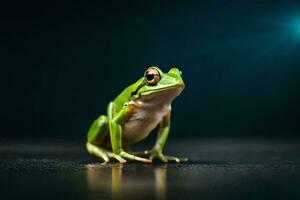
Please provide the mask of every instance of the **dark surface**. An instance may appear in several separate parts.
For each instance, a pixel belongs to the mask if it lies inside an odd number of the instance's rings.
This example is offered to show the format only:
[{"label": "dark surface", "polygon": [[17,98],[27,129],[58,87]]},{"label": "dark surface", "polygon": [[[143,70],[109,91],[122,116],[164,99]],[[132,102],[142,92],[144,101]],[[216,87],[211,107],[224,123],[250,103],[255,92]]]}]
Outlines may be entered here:
[{"label": "dark surface", "polygon": [[183,199],[300,199],[300,193],[300,141],[293,139],[288,140],[276,139],[230,139],[205,139],[178,141],[170,141],[167,147],[166,152],[178,155],[187,155],[190,159],[189,163],[181,164],[172,163],[166,164],[156,163],[152,165],[148,165],[137,163],[132,163],[121,165],[114,163],[102,165],[94,158],[87,154],[82,143],[62,141],[24,141],[2,140],[0,144],[0,183],[1,199],[108,199],[112,198],[117,199],[122,197],[126,199],[161,199],[165,198],[172,199],[176,198]]}]

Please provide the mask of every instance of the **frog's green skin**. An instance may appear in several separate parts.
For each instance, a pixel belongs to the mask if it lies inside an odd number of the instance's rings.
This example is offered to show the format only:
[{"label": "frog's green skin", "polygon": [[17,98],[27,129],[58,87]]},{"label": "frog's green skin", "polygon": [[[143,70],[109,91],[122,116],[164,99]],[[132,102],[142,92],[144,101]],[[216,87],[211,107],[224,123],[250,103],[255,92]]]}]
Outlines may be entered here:
[{"label": "frog's green skin", "polygon": [[[118,96],[114,100],[108,104],[107,111],[107,115],[102,115],[93,122],[87,134],[87,142],[86,146],[89,153],[101,158],[106,162],[110,161],[110,158],[113,158],[124,164],[127,159],[149,163],[151,163],[152,159],[156,158],[164,162],[171,160],[178,162],[188,160],[185,158],[181,158],[163,155],[162,151],[168,136],[170,128],[171,104],[174,99],[179,95],[184,88],[184,84],[180,71],[176,68],[170,69],[167,73],[163,73],[158,67],[149,67],[156,69],[160,75],[160,80],[155,84],[151,85],[147,82],[145,77],[140,78],[137,82],[129,86]],[[149,134],[159,123],[160,125],[155,145],[152,149],[137,153],[129,152],[128,147],[132,144],[137,143],[149,135]]]}]

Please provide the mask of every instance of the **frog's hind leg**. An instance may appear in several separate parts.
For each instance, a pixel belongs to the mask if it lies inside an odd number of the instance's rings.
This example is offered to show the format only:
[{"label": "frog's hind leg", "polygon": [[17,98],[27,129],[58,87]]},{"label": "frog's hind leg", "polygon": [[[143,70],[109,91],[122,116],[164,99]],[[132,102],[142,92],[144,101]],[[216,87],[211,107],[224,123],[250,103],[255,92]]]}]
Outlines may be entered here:
[{"label": "frog's hind leg", "polygon": [[109,120],[107,116],[103,115],[102,115],[96,119],[92,124],[89,130],[87,135],[88,135],[86,146],[87,149],[90,154],[94,155],[99,158],[102,158],[104,161],[106,163],[110,161],[110,158],[113,158],[117,160],[121,163],[125,163],[127,161],[126,160],[110,151],[100,147],[103,143],[107,134],[108,134],[109,130]]},{"label": "frog's hind leg", "polygon": [[106,163],[110,161],[110,158],[113,158],[117,160],[121,163],[126,163],[126,160],[121,157],[122,156],[117,155],[110,151],[98,146],[92,144],[87,142],[86,147],[90,154],[96,155],[95,156],[103,159],[104,161],[104,163]]},{"label": "frog's hind leg", "polygon": [[87,138],[87,142],[86,147],[89,153],[96,156],[97,157],[102,158],[105,162],[109,162],[109,158],[102,148],[98,147],[99,146],[103,143],[106,135],[107,135],[109,127],[109,120],[107,116],[103,115],[101,115],[94,121],[88,131]]},{"label": "frog's hind leg", "polygon": [[109,120],[107,116],[103,115],[101,115],[93,122],[88,131],[87,136],[87,142],[96,145],[101,145],[104,141],[106,135],[107,135],[109,127]]}]

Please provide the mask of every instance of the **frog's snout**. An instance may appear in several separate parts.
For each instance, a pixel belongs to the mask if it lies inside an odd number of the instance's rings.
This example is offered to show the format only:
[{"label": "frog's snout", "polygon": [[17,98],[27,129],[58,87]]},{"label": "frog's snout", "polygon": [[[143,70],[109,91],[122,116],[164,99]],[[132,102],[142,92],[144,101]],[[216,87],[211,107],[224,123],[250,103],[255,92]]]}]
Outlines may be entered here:
[{"label": "frog's snout", "polygon": [[185,86],[184,82],[182,78],[182,71],[181,71],[177,68],[172,68],[168,71],[168,75],[169,74],[178,80],[176,82],[184,88]]},{"label": "frog's snout", "polygon": [[171,68],[168,72],[169,74],[173,74],[177,76],[180,75],[178,76],[182,76],[182,72],[177,68]]}]

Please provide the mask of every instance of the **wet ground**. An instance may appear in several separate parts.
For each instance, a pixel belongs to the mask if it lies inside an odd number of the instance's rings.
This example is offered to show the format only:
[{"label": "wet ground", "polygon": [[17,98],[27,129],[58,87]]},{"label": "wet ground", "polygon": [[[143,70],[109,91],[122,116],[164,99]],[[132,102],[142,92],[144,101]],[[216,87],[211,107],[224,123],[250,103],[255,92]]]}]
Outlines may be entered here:
[{"label": "wet ground", "polygon": [[300,199],[300,140],[296,139],[245,139],[226,138],[228,139],[200,139],[173,141],[168,142],[166,152],[177,155],[185,155],[189,157],[190,161],[184,164],[169,163],[165,164],[155,163],[151,165],[136,163],[131,163],[123,165],[116,163],[101,165],[98,160],[87,154],[82,143],[55,140],[47,141],[33,141],[25,140],[21,141],[5,140],[0,140],[0,199],[112,199],[220,199]]}]

